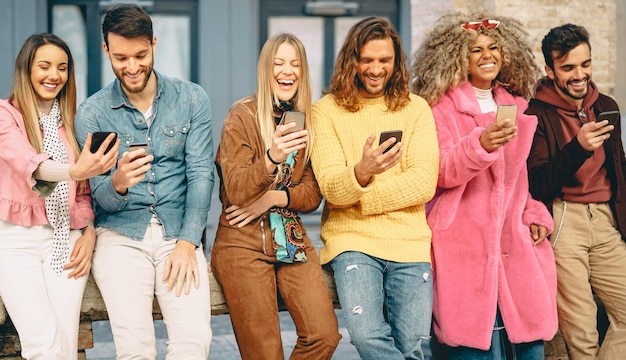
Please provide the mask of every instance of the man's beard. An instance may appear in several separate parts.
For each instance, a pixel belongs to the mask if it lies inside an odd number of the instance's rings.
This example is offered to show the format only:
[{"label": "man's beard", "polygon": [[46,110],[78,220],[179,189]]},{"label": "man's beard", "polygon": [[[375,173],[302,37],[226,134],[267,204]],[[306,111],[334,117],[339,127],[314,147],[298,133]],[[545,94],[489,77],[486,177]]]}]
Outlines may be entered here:
[{"label": "man's beard", "polygon": [[128,93],[140,93],[145,89],[150,78],[153,72],[153,65],[152,63],[146,68],[145,72],[145,76],[144,80],[140,85],[133,87],[129,86],[125,81],[123,74],[115,73],[117,78],[119,79],[122,86]]}]

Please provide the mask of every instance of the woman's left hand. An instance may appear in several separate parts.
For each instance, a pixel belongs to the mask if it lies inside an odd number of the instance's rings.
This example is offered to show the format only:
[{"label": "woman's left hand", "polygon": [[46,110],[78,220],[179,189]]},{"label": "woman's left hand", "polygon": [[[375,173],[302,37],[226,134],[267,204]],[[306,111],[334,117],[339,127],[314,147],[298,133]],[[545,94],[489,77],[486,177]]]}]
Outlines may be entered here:
[{"label": "woman's left hand", "polygon": [[95,229],[88,227],[84,231],[82,236],[78,238],[70,257],[70,262],[64,266],[64,270],[73,269],[68,276],[68,278],[73,278],[77,279],[89,273],[91,266],[91,261],[96,239]]},{"label": "woman's left hand", "polygon": [[534,245],[538,245],[539,244],[545,240],[547,236],[547,228],[544,226],[535,224],[531,224],[530,229],[531,235],[534,241]]},{"label": "woman's left hand", "polygon": [[232,205],[226,209],[227,214],[226,218],[231,226],[237,225],[238,228],[241,228],[254,220],[269,210],[271,207],[279,205],[273,199],[276,194],[281,193],[285,191],[269,190],[253,203],[245,207],[241,208],[236,205]]}]

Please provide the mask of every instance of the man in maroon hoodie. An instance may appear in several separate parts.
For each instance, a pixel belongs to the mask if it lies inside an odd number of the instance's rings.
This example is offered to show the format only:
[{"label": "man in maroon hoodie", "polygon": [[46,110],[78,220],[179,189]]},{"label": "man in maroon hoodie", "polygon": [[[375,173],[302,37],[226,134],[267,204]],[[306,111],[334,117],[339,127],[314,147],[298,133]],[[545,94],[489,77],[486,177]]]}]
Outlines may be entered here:
[{"label": "man in maroon hoodie", "polygon": [[[558,283],[557,300],[560,327],[570,352],[570,359],[623,359],[626,353],[626,202],[626,161],[620,136],[621,130],[619,118],[614,126],[606,120],[595,122],[600,112],[620,110],[614,100],[600,93],[591,79],[592,71],[591,49],[588,32],[581,26],[566,24],[550,30],[541,43],[547,76],[541,80],[526,112],[538,116],[538,125],[528,161],[531,194],[546,204],[553,214],[555,226],[550,239],[555,255]],[[594,291],[604,304],[611,324],[600,348],[596,323],[597,308],[593,295]]]}]

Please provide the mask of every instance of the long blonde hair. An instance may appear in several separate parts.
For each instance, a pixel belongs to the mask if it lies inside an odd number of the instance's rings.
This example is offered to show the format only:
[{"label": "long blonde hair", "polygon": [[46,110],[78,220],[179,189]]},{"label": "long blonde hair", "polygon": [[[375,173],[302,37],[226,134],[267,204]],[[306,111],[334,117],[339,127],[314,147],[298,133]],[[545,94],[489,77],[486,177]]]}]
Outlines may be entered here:
[{"label": "long blonde hair", "polygon": [[15,69],[12,88],[8,99],[21,113],[23,117],[29,142],[38,153],[43,153],[43,139],[39,122],[38,99],[31,80],[31,69],[36,51],[43,45],[50,44],[58,47],[64,51],[68,58],[68,80],[57,96],[59,103],[62,123],[67,133],[68,141],[77,159],[80,152],[79,146],[76,140],[74,128],[74,119],[76,111],[76,90],[73,58],[69,48],[65,42],[55,35],[47,33],[32,34],[24,43],[15,61]]},{"label": "long blonde hair", "polygon": [[312,93],[311,89],[309,68],[305,49],[303,44],[295,35],[287,33],[280,33],[269,38],[265,43],[260,53],[257,68],[257,88],[256,92],[257,112],[256,117],[261,131],[261,135],[266,149],[270,148],[272,144],[272,137],[275,131],[276,125],[274,119],[274,105],[278,105],[278,100],[272,92],[272,85],[275,81],[273,73],[275,56],[280,45],[287,43],[292,45],[296,51],[299,62],[300,75],[298,88],[292,100],[294,111],[300,111],[306,113],[305,124],[305,128],[309,133],[309,140],[306,146],[305,153],[305,162],[308,162],[312,150],[313,136],[311,121],[311,113]]}]

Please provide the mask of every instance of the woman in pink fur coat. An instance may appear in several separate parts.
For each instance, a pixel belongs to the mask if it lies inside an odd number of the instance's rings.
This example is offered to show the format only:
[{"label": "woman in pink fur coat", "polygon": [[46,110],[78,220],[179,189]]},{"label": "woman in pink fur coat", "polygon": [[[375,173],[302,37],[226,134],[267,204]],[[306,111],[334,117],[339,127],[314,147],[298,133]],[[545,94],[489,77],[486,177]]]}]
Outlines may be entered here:
[{"label": "woman in pink fur coat", "polygon": [[[546,237],[552,230],[552,217],[543,204],[531,198],[528,188],[526,160],[533,140],[537,119],[524,113],[536,81],[541,75],[527,42],[527,35],[521,23],[513,18],[477,12],[469,13],[451,12],[439,19],[414,56],[412,90],[430,103],[436,122],[440,151],[440,162],[437,194],[428,206],[428,220],[433,232],[432,247],[434,282],[434,330],[438,341],[447,345],[450,359],[505,359],[505,353],[514,353],[517,359],[544,359],[543,341],[552,339],[557,330],[556,291],[556,277],[553,253]],[[496,121],[497,105],[517,105],[516,115]]]}]

